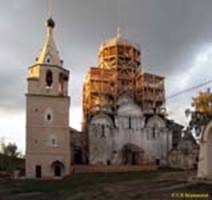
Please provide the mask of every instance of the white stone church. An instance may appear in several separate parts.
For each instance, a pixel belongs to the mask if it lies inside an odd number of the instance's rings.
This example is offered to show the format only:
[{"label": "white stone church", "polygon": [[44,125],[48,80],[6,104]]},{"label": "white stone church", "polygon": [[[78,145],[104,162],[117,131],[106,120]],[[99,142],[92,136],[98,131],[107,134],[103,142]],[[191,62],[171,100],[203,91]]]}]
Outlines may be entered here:
[{"label": "white stone church", "polygon": [[149,117],[144,116],[140,107],[131,100],[123,97],[119,102],[120,104],[114,120],[108,115],[102,112],[92,118],[89,129],[89,162],[92,164],[118,165],[123,164],[134,164],[155,163],[159,165],[167,165],[167,154],[173,148],[172,139],[173,137],[171,129],[167,129],[167,121],[158,115],[153,115]]}]

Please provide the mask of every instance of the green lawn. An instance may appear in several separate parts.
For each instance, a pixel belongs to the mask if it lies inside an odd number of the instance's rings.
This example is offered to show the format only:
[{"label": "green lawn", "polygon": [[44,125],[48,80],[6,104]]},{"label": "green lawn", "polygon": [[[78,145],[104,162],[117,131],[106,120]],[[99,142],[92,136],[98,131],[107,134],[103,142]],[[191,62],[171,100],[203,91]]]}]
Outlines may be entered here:
[{"label": "green lawn", "polygon": [[[0,197],[7,197],[4,199],[15,200],[86,200],[94,200],[92,199],[101,200],[138,200],[173,199],[171,194],[184,193],[207,193],[212,197],[212,185],[200,184],[187,186],[176,189],[169,188],[170,186],[183,185],[186,183],[188,172],[176,171],[150,171],[148,172],[139,172],[117,173],[81,174],[76,174],[64,180],[41,181],[37,180],[14,180],[0,181]],[[161,188],[166,190],[160,190]]]},{"label": "green lawn", "polygon": [[0,181],[0,193],[1,195],[1,191],[6,191],[10,193],[15,193],[38,192],[54,192],[67,191],[71,192],[71,191],[76,189],[85,190],[91,186],[98,185],[102,183],[110,183],[126,181],[133,180],[156,180],[158,176],[158,172],[131,172],[127,173],[114,173],[86,174],[78,174],[71,176],[71,177],[64,180],[53,180],[49,181],[33,180],[14,180]]}]

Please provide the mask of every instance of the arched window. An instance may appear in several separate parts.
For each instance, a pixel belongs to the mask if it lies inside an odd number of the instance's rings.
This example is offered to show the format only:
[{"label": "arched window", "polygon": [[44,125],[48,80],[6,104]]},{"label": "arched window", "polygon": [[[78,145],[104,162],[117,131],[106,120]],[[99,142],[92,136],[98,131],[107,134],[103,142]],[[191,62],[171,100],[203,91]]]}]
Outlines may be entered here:
[{"label": "arched window", "polygon": [[49,69],[46,73],[46,85],[49,87],[51,87],[53,82],[53,75],[51,71]]},{"label": "arched window", "polygon": [[51,121],[52,117],[50,113],[48,113],[47,116],[47,120],[50,121]]},{"label": "arched window", "polygon": [[46,58],[46,63],[49,64],[50,64],[51,60],[51,58],[49,54]]},{"label": "arched window", "polygon": [[56,143],[56,139],[54,138],[53,137],[51,141],[52,145],[55,145]]},{"label": "arched window", "polygon": [[48,108],[45,113],[44,118],[45,116],[45,120],[47,123],[51,123],[53,120],[53,113],[51,109],[49,108]]},{"label": "arched window", "polygon": [[58,145],[58,140],[56,135],[50,135],[49,140],[49,146],[53,147],[57,147]]}]

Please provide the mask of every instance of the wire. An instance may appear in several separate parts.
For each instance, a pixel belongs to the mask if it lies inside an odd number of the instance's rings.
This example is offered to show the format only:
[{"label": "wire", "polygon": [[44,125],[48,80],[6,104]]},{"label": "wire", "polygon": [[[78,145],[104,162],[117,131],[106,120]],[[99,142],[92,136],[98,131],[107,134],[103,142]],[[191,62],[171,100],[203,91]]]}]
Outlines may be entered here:
[{"label": "wire", "polygon": [[168,100],[174,98],[183,94],[199,88],[201,87],[209,84],[212,83],[212,80],[208,80],[210,81],[207,81],[203,83],[197,85],[190,88],[188,88],[184,90],[178,92],[174,94],[167,97],[166,96],[166,100]]}]

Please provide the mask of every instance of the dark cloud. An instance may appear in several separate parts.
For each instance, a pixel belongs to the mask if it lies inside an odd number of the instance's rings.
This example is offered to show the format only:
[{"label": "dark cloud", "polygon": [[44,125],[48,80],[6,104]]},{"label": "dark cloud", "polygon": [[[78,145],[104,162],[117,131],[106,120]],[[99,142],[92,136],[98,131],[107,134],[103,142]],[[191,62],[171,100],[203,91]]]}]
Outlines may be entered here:
[{"label": "dark cloud", "polygon": [[[117,26],[121,27],[123,36],[134,42],[140,44],[143,53],[142,66],[145,70],[165,75],[167,79],[167,94],[171,94],[185,87],[191,86],[203,80],[204,73],[199,77],[200,70],[192,71],[194,58],[201,50],[203,46],[212,42],[212,28],[211,24],[212,14],[211,10],[212,4],[211,0],[146,0],[62,0],[58,1],[54,0],[53,16],[56,22],[55,35],[56,43],[67,68],[71,71],[70,90],[72,101],[72,107],[80,109],[82,97],[82,84],[85,74],[89,67],[97,64],[97,52],[102,42],[115,35]],[[1,15],[0,22],[0,97],[0,109],[6,109],[23,110],[25,105],[26,79],[27,67],[32,64],[41,47],[45,37],[45,31],[44,23],[47,17],[47,0],[0,0],[0,11]],[[179,87],[179,82],[182,76],[184,81],[183,87]],[[193,74],[188,79],[185,75],[189,73]],[[208,66],[204,66],[205,74],[207,73]],[[208,74],[206,78],[210,78]]]}]

